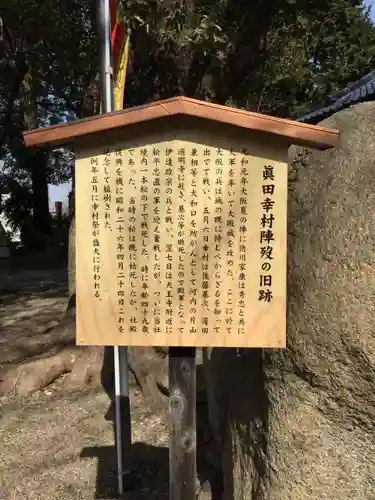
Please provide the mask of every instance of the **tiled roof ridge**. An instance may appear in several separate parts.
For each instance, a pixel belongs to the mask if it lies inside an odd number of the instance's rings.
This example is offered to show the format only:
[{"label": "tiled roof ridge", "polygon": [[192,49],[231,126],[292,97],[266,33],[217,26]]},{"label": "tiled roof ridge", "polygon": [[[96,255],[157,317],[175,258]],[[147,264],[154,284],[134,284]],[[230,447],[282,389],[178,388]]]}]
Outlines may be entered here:
[{"label": "tiled roof ridge", "polygon": [[335,94],[331,97],[327,105],[321,107],[299,118],[298,121],[306,123],[315,124],[327,118],[333,114],[352,105],[368,101],[375,100],[375,70],[372,71]]}]

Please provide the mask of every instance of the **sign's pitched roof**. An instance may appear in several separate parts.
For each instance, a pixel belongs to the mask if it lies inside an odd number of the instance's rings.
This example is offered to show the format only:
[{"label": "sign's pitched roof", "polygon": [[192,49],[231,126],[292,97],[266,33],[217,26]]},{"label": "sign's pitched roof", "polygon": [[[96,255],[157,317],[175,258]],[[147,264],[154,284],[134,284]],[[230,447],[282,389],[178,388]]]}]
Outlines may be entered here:
[{"label": "sign's pitched roof", "polygon": [[331,98],[326,106],[317,109],[299,118],[298,121],[302,123],[306,123],[315,124],[327,118],[333,114],[352,105],[367,101],[375,100],[375,70],[360,79],[333,96]]},{"label": "sign's pitched roof", "polygon": [[60,146],[80,137],[126,127],[144,122],[168,117],[189,116],[227,124],[244,129],[272,134],[286,139],[291,144],[297,144],[321,149],[325,149],[337,146],[339,139],[339,132],[335,130],[256,113],[231,107],[214,104],[185,97],[176,97],[169,99],[145,105],[129,108],[116,112],[108,113],[69,123],[28,131],[24,133],[25,146],[39,146],[43,144],[49,144],[55,146]]}]

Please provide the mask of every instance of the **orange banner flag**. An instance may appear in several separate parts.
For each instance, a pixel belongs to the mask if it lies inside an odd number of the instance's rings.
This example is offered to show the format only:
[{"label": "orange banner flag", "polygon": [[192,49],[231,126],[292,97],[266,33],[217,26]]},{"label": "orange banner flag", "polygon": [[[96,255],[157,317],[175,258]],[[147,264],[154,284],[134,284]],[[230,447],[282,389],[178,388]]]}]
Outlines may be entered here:
[{"label": "orange banner flag", "polygon": [[124,94],[128,61],[129,45],[129,35],[124,22],[119,12],[117,0],[110,0],[111,41],[113,65],[114,103],[114,110],[119,110],[123,109],[124,103]]}]

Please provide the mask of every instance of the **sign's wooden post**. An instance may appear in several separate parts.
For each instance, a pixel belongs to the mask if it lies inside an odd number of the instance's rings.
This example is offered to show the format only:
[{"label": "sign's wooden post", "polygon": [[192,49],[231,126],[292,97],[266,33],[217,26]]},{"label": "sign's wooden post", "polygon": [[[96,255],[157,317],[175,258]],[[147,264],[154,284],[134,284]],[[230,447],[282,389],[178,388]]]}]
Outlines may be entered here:
[{"label": "sign's wooden post", "polygon": [[169,480],[170,488],[169,497],[174,500],[196,500],[196,450],[197,446],[196,437],[196,371],[195,348],[176,348],[170,347],[169,352],[169,385],[170,393],[169,406],[170,428],[170,475]]},{"label": "sign's wooden post", "polygon": [[193,500],[195,485],[195,347],[234,347],[283,348],[286,344],[286,257],[287,235],[287,156],[290,143],[324,150],[338,145],[338,131],[180,97],[72,123],[24,133],[27,146],[49,143],[57,147],[74,139],[76,152],[76,221],[77,345],[175,346],[170,351],[171,493],[173,500]]}]

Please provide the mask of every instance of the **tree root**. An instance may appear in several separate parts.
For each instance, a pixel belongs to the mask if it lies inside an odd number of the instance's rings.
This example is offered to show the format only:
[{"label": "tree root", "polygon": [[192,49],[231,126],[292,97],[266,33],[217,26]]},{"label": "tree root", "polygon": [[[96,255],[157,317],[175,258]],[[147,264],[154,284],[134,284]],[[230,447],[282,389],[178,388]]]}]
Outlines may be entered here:
[{"label": "tree root", "polygon": [[11,366],[4,369],[0,375],[0,396],[6,396],[10,395],[19,396],[23,396],[41,389],[52,383],[62,375],[71,372],[73,368],[75,359],[75,355],[72,349],[66,349],[57,354],[47,357],[32,360],[15,366]]},{"label": "tree root", "polygon": [[[64,345],[58,352],[52,344],[49,352],[13,365],[7,365],[0,372],[0,396],[25,396],[42,389],[54,382],[63,375],[67,375],[63,385],[67,388],[78,389],[89,386],[96,386],[102,385],[109,397],[113,399],[114,385],[114,368],[113,349],[109,347],[93,346],[86,347],[80,346],[75,346],[75,307],[70,305],[58,326],[48,329],[52,338],[64,339]],[[167,350],[148,348],[129,349],[129,384],[135,386],[142,392],[149,407],[156,412],[167,410],[168,380]]]}]

